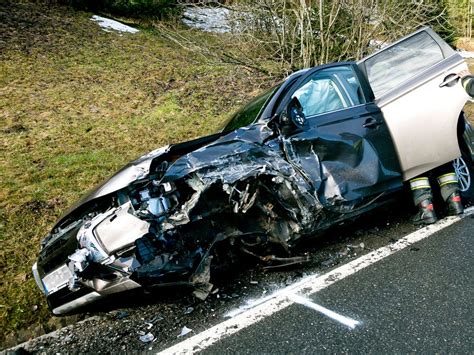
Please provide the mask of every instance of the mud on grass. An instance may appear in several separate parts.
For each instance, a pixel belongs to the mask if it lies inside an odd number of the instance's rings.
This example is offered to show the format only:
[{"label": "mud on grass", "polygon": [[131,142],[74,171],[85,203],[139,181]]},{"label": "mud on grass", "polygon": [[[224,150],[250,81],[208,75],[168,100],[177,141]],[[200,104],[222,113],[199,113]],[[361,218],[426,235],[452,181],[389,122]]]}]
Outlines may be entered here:
[{"label": "mud on grass", "polygon": [[231,65],[222,66],[200,62],[176,46],[164,40],[154,32],[145,29],[134,35],[103,32],[90,18],[91,14],[73,11],[69,8],[3,1],[0,5],[0,133],[1,137],[0,182],[0,319],[0,345],[7,334],[25,328],[42,327],[48,331],[56,326],[47,323],[50,315],[44,300],[34,283],[30,269],[39,251],[39,243],[63,211],[83,194],[132,159],[160,146],[211,133],[221,125],[229,113],[260,91],[260,87],[268,87],[272,84],[269,79]]}]

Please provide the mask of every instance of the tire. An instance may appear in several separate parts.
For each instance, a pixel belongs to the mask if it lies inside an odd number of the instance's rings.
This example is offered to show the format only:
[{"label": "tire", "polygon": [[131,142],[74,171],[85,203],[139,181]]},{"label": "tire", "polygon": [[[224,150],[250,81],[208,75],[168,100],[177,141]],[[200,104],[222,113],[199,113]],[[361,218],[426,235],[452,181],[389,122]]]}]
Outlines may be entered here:
[{"label": "tire", "polygon": [[474,168],[473,163],[469,155],[462,151],[462,156],[454,160],[453,163],[454,170],[458,178],[460,189],[461,194],[464,204],[468,206],[474,205]]}]

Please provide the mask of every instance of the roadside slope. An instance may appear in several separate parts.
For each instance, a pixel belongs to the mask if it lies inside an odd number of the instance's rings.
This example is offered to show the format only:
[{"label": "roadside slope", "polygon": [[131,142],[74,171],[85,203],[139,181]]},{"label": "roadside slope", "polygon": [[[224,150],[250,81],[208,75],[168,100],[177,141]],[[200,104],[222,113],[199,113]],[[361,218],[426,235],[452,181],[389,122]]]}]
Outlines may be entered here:
[{"label": "roadside slope", "polygon": [[[52,330],[60,324],[58,320],[51,320],[45,302],[34,284],[30,270],[39,250],[39,242],[62,212],[84,193],[130,160],[160,146],[211,133],[223,122],[228,113],[269,85],[267,79],[232,65],[221,66],[198,61],[178,46],[165,41],[157,33],[143,28],[138,34],[121,34],[103,31],[95,22],[90,21],[91,14],[62,7],[51,7],[28,3],[2,2],[0,9],[0,126],[2,157],[0,161],[0,238],[2,245],[0,254],[0,345],[7,334],[27,327],[31,328],[24,335]],[[10,338],[22,338],[21,334],[12,333]]]}]

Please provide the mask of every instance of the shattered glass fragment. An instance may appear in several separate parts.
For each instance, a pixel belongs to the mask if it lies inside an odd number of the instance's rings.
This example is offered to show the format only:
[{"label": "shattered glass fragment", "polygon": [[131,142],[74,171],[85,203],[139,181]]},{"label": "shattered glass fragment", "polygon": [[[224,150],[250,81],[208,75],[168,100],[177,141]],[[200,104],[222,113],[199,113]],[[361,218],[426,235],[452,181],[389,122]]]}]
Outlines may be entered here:
[{"label": "shattered glass fragment", "polygon": [[123,311],[119,312],[116,316],[116,319],[119,320],[126,318],[129,316],[129,313],[125,311]]}]

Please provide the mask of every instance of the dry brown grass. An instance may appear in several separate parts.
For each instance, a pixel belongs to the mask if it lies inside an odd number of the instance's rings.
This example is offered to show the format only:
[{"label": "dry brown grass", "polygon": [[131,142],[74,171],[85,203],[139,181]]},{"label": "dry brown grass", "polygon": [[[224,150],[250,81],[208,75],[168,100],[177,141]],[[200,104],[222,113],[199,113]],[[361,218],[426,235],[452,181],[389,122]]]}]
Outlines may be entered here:
[{"label": "dry brown grass", "polygon": [[33,281],[30,270],[39,250],[39,242],[62,212],[85,192],[130,160],[160,146],[207,134],[215,130],[230,112],[269,84],[267,79],[232,65],[218,66],[199,62],[150,31],[144,30],[135,35],[104,32],[89,19],[90,15],[68,9],[11,2],[0,6],[0,133],[1,137],[0,180],[0,315],[1,343],[7,333],[18,329],[45,324],[50,316],[42,296]]},{"label": "dry brown grass", "polygon": [[459,38],[456,42],[456,47],[459,48],[463,49],[467,51],[474,51],[474,39],[470,38],[462,37],[464,38]]}]

